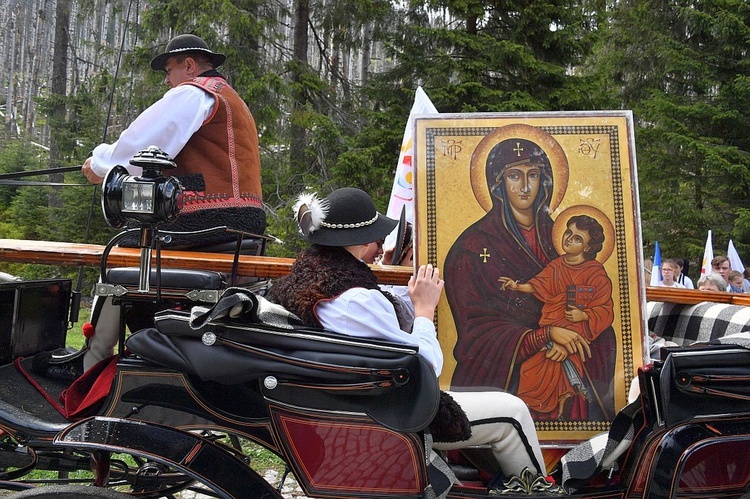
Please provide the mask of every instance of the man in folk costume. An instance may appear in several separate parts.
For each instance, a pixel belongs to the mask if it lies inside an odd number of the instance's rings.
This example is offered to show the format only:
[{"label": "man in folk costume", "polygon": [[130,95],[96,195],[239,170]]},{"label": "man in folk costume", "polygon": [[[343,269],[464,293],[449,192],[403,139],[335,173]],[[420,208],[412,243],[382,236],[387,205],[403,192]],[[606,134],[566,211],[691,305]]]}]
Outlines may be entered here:
[{"label": "man in folk costume", "polygon": [[[397,222],[377,212],[372,199],[363,191],[353,188],[343,188],[334,191],[324,199],[308,194],[302,195],[293,209],[301,233],[312,245],[299,255],[289,274],[274,281],[269,294],[270,300],[282,305],[309,325],[356,337],[391,341],[418,347],[420,355],[431,364],[438,377],[442,369],[443,357],[433,321],[435,310],[444,286],[438,269],[430,265],[422,265],[410,279],[408,286],[410,303],[405,303],[382,291],[373,272],[362,259],[372,244],[380,241],[396,227]],[[542,489],[554,488],[553,484],[546,481],[544,463],[533,421],[525,403],[518,398],[505,392],[450,392],[443,396],[461,407],[456,412],[465,414],[468,424],[463,433],[444,437],[433,433],[434,449],[445,450],[489,444],[504,475],[526,475]],[[405,305],[413,308],[413,327],[405,331],[400,324],[399,309]],[[453,422],[436,421],[430,427],[440,426],[453,428]]]},{"label": "man in folk costume", "polygon": [[[168,172],[179,179],[184,188],[183,207],[176,221],[160,225],[160,230],[182,232],[223,226],[254,234],[263,234],[267,225],[262,203],[259,145],[255,121],[245,102],[216,69],[226,60],[225,55],[211,51],[205,41],[193,34],[182,34],[170,39],[165,51],[151,61],[151,69],[165,72],[164,82],[169,88],[164,96],[138,116],[114,143],[98,145],[82,166],[82,172],[91,183],[100,184],[111,169],[118,165],[126,167],[131,175],[140,175],[141,169],[128,163],[139,152],[154,144],[173,158],[177,168]],[[88,340],[82,366],[87,370],[112,354],[119,337],[120,309],[110,304],[112,299],[100,300],[97,296],[90,323],[83,329]],[[173,236],[169,247],[184,249],[191,245],[203,248],[236,240],[236,236],[227,231],[204,235],[199,241],[190,236]],[[122,246],[138,246],[138,236],[123,239]]]}]

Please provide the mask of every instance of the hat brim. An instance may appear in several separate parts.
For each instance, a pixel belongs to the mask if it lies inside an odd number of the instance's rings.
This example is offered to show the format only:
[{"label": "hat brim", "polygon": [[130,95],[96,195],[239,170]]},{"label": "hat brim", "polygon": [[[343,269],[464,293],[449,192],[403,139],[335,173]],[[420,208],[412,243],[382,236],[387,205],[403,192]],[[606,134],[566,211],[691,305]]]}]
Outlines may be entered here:
[{"label": "hat brim", "polygon": [[310,233],[306,238],[310,242],[321,245],[326,246],[344,247],[370,243],[383,239],[397,226],[398,222],[379,213],[376,221],[370,225],[358,228],[336,229],[321,227]]},{"label": "hat brim", "polygon": [[391,261],[386,263],[390,265],[400,265],[400,257],[404,246],[407,227],[405,205],[401,212],[396,238],[396,243],[393,252]]},{"label": "hat brim", "polygon": [[166,52],[158,55],[152,59],[150,64],[152,69],[156,71],[164,71],[168,58],[183,54],[187,55],[192,54],[203,54],[209,57],[214,67],[219,67],[226,60],[226,56],[224,54],[206,51],[191,49],[192,50]]}]

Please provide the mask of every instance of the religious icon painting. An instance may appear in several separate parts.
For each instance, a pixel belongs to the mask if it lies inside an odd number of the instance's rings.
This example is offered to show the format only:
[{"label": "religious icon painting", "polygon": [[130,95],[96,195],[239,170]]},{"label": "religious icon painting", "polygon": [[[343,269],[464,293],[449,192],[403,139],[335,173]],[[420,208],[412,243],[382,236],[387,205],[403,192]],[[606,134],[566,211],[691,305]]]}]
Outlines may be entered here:
[{"label": "religious icon painting", "polygon": [[445,280],[445,292],[437,311],[438,335],[446,358],[440,385],[458,390],[495,388],[516,394],[529,405],[542,441],[581,440],[607,430],[616,413],[626,404],[629,386],[643,360],[645,293],[639,270],[642,262],[632,113],[599,111],[567,113],[461,114],[421,115],[415,121],[416,262],[438,264]]}]

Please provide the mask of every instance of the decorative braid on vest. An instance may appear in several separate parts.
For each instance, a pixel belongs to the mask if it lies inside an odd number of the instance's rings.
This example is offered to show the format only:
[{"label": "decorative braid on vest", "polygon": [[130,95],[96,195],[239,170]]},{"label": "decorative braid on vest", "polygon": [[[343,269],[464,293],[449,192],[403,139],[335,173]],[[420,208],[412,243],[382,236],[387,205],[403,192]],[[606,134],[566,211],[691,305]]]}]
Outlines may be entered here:
[{"label": "decorative braid on vest", "polygon": [[[376,276],[367,265],[343,248],[313,245],[300,254],[292,267],[290,274],[275,280],[268,294],[270,300],[281,305],[302,319],[305,324],[312,327],[322,327],[314,311],[315,305],[321,301],[335,298],[350,289],[356,287],[379,290]],[[397,315],[400,308],[397,301],[388,293],[382,292],[394,305]]]}]

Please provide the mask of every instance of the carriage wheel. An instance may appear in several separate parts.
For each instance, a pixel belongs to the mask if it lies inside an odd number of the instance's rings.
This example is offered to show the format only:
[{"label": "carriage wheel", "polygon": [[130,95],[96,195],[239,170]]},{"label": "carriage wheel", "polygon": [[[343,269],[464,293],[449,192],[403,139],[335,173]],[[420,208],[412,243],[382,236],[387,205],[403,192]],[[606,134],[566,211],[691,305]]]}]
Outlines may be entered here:
[{"label": "carriage wheel", "polygon": [[108,499],[126,499],[131,496],[110,489],[91,486],[67,485],[53,485],[30,489],[12,495],[13,499],[30,498],[83,499],[89,498]]}]

